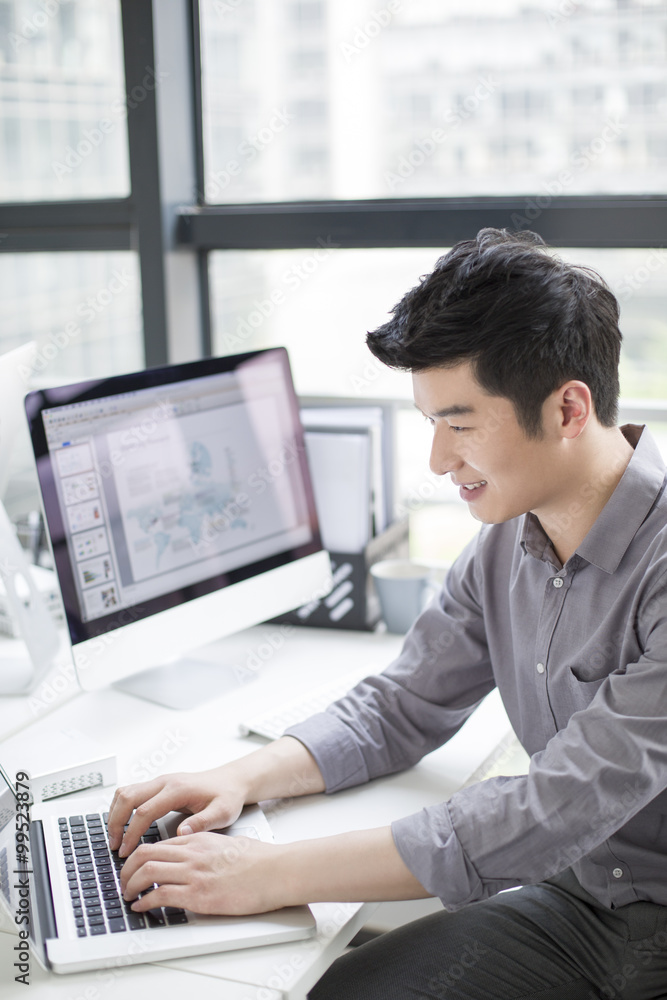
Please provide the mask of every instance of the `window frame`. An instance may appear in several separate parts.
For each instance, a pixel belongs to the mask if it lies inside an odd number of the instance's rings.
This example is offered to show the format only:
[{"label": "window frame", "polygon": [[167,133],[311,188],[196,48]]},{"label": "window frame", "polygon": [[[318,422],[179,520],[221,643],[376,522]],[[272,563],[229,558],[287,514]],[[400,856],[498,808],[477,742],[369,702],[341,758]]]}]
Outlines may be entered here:
[{"label": "window frame", "polygon": [[127,117],[131,192],[127,198],[0,204],[0,252],[135,250],[139,256],[146,367],[211,355],[212,348],[208,253],[215,250],[315,249],[324,237],[339,248],[446,247],[462,239],[472,238],[481,227],[536,228],[553,247],[630,248],[661,248],[667,228],[667,195],[473,197],[311,201],[217,205],[205,204],[199,0],[120,0],[126,95],[139,87],[148,67],[159,66],[160,57],[169,57],[170,72]]}]

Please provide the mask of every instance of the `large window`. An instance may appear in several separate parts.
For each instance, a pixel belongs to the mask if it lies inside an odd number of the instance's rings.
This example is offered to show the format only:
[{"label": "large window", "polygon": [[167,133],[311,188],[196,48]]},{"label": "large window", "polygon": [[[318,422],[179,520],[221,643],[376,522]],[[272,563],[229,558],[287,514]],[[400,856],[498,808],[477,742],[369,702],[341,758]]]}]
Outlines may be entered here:
[{"label": "large window", "polygon": [[474,526],[446,483],[435,483],[427,470],[429,429],[411,407],[409,376],[386,371],[371,358],[364,336],[452,243],[488,225],[535,229],[565,258],[597,268],[617,293],[622,306],[624,414],[659,424],[667,409],[667,8],[663,0],[473,0],[464,5],[423,0],[129,0],[0,0],[0,291],[4,306],[0,351],[36,339],[42,382],[78,379],[203,355],[285,344],[290,352],[297,388],[302,395],[398,401],[399,500],[410,499],[416,548],[424,538],[433,552],[450,558]]},{"label": "large window", "polygon": [[120,8],[118,0],[55,0],[39,3],[28,0],[0,0],[0,180],[2,201],[34,201],[128,195],[129,185],[125,95],[122,56]]},{"label": "large window", "polygon": [[38,345],[34,379],[43,385],[109,375],[133,370],[142,367],[140,287],[136,255],[130,252],[66,253],[0,254],[0,298],[2,302],[3,318],[0,352],[32,340]]},{"label": "large window", "polygon": [[467,4],[356,0],[257,0],[238,3],[202,0],[205,192],[208,202],[297,199],[518,194],[652,193],[667,190],[667,9],[663,2],[470,0]]}]

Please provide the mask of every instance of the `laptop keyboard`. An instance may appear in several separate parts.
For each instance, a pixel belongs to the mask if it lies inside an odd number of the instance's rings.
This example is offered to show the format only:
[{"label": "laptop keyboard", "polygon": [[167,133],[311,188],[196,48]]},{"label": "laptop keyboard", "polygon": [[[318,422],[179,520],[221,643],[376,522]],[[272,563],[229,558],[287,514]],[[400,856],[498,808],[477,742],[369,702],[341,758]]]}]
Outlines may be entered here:
[{"label": "laptop keyboard", "polygon": [[[119,874],[124,862],[115,851],[110,851],[106,826],[109,813],[60,817],[58,823],[78,937],[92,936],[187,923],[187,915],[183,909],[171,907],[157,907],[144,913],[136,913],[131,910],[131,903],[124,900],[120,888]],[[142,839],[142,843],[154,843],[161,840],[157,824],[153,823]]]}]

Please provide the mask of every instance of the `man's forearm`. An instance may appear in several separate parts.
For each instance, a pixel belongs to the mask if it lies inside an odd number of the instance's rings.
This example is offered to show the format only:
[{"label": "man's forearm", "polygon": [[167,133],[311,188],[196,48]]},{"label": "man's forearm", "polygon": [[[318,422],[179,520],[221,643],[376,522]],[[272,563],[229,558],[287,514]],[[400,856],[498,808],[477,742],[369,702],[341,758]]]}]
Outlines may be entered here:
[{"label": "man's forearm", "polygon": [[303,903],[325,901],[376,901],[426,898],[431,896],[406,866],[395,845],[390,826],[368,830],[356,831],[323,838],[280,845],[272,870],[272,878],[278,880],[281,905],[295,905]]},{"label": "man's forearm", "polygon": [[227,767],[233,767],[246,790],[246,802],[257,802],[272,798],[289,798],[325,791],[325,784],[319,769],[313,757],[303,744],[293,737],[282,737],[263,748],[237,760]]}]

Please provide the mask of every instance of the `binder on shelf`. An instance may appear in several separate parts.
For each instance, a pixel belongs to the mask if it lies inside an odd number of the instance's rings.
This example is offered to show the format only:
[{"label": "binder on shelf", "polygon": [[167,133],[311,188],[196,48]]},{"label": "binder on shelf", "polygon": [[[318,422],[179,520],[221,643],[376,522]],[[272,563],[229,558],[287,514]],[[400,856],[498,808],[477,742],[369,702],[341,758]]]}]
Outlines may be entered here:
[{"label": "binder on shelf", "polygon": [[400,558],[408,555],[408,518],[391,524],[392,491],[391,486],[392,464],[388,458],[392,449],[383,406],[330,404],[328,400],[319,406],[315,401],[301,407],[301,418],[323,544],[329,552],[332,565],[333,587],[328,594],[314,599],[304,606],[277,618],[276,622],[335,628],[372,630],[380,619],[379,603],[368,571],[375,562],[385,558]]},{"label": "binder on shelf", "polygon": [[[313,435],[339,434],[363,438],[366,442],[368,466],[369,486],[361,486],[366,492],[370,489],[369,505],[371,521],[370,536],[380,533],[392,522],[393,488],[393,414],[387,407],[370,405],[319,405],[309,403],[302,406],[300,412],[308,448],[308,439]],[[324,445],[323,438],[319,437],[318,446]]]}]

